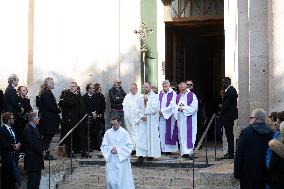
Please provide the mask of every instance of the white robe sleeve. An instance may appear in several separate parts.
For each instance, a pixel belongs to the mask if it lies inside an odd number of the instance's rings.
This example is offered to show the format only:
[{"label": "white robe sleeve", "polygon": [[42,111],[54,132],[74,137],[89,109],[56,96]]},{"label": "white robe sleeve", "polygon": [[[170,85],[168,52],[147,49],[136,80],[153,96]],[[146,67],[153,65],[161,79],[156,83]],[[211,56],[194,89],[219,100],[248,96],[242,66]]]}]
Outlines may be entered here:
[{"label": "white robe sleeve", "polygon": [[158,95],[154,94],[152,94],[149,99],[148,99],[146,108],[145,109],[145,114],[154,114],[159,112],[159,100]]},{"label": "white robe sleeve", "polygon": [[176,100],[176,94],[174,91],[173,96],[173,97],[168,107],[162,108],[160,109],[162,110],[160,110],[162,114],[165,119],[169,119],[172,115],[174,113],[174,109]]},{"label": "white robe sleeve", "polygon": [[122,162],[126,160],[130,157],[133,147],[133,144],[129,134],[126,132],[125,132],[126,142],[123,146],[117,147],[116,146],[118,157],[120,162]]},{"label": "white robe sleeve", "polygon": [[128,103],[129,99],[127,94],[124,99],[122,104],[123,106],[124,115],[127,117],[130,113],[129,104],[128,106],[129,101]]},{"label": "white robe sleeve", "polygon": [[114,146],[109,145],[108,138],[108,131],[107,131],[104,136],[101,147],[101,151],[104,157],[107,162],[111,160],[111,153],[112,155],[111,150],[113,147]]},{"label": "white robe sleeve", "polygon": [[185,116],[189,116],[195,114],[198,108],[198,101],[195,94],[193,94],[193,99],[191,104],[189,105],[191,106],[185,105],[183,108],[183,112]]},{"label": "white robe sleeve", "polygon": [[143,113],[144,107],[144,100],[141,96],[137,101],[138,105],[136,109],[136,111],[134,119],[135,124],[136,124],[141,120],[144,115],[144,111]]}]

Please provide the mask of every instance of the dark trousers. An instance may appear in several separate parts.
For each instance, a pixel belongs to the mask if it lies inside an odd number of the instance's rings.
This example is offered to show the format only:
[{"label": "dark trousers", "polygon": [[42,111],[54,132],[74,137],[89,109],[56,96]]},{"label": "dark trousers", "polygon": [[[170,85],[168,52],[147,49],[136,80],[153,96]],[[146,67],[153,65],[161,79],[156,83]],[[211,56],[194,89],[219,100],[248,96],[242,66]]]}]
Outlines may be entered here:
[{"label": "dark trousers", "polygon": [[1,169],[1,189],[15,189],[16,187],[16,180],[13,174],[13,170],[12,170],[10,166],[10,168],[3,165],[3,167]]},{"label": "dark trousers", "polygon": [[[54,135],[55,134],[44,134],[43,137],[44,149],[46,152],[49,148],[49,146]],[[49,155],[49,153],[45,154],[48,155]]]},{"label": "dark trousers", "polygon": [[224,120],[223,122],[225,130],[226,138],[227,136],[228,150],[228,154],[231,156],[235,155],[234,154],[234,136],[233,131],[234,121],[232,120]]},{"label": "dark trousers", "polygon": [[41,172],[40,170],[38,171],[28,171],[27,174],[28,176],[27,189],[39,189],[41,177]]}]

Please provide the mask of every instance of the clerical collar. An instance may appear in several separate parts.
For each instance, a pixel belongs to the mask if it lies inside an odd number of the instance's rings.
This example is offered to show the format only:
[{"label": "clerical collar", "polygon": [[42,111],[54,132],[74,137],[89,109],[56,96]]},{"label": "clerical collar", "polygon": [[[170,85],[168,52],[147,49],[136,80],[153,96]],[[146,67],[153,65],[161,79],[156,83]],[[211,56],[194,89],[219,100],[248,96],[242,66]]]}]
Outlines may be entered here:
[{"label": "clerical collar", "polygon": [[166,93],[163,89],[162,92],[162,93],[167,94],[171,93],[171,92],[174,90],[170,87],[168,91]]},{"label": "clerical collar", "polygon": [[89,97],[93,96],[93,94],[91,94],[87,93]]}]

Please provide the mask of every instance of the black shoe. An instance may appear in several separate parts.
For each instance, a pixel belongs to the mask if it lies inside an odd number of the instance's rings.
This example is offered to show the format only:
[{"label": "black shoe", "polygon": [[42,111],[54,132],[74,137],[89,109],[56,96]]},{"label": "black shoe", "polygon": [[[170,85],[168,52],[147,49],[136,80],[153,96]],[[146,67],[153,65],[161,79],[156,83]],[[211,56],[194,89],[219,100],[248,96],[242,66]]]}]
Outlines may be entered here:
[{"label": "black shoe", "polygon": [[144,159],[144,157],[140,156],[139,156],[135,163],[137,165],[141,165],[143,163]]},{"label": "black shoe", "polygon": [[54,156],[50,155],[46,155],[44,158],[44,160],[56,160],[56,158]]},{"label": "black shoe", "polygon": [[223,158],[224,159],[234,159],[234,155],[233,155],[226,153]]},{"label": "black shoe", "polygon": [[170,152],[164,152],[164,155],[172,155],[172,153]]},{"label": "black shoe", "polygon": [[147,161],[153,161],[153,157],[147,157]]},{"label": "black shoe", "polygon": [[189,154],[186,154],[182,155],[182,157],[187,158],[189,158]]},{"label": "black shoe", "polygon": [[136,151],[134,149],[131,154],[131,155],[135,155],[136,153]]}]

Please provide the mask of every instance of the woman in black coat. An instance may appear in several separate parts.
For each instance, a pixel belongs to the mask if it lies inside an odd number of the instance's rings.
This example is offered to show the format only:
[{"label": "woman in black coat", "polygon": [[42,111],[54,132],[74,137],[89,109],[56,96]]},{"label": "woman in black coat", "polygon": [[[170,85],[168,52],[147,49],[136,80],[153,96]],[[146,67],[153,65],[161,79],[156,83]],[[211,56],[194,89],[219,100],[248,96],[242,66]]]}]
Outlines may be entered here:
[{"label": "woman in black coat", "polygon": [[[59,114],[60,110],[57,104],[54,96],[51,90],[52,89],[54,88],[54,82],[52,78],[48,77],[49,78],[46,78],[43,85],[42,90],[40,93],[40,106],[41,110],[40,117],[40,129],[42,136],[43,134],[43,140],[45,152],[47,149],[48,151],[49,145],[55,133],[59,131],[60,118]],[[54,160],[55,158],[48,153],[46,153],[45,158],[46,160],[51,159],[49,160]]]},{"label": "woman in black coat", "polygon": [[[20,112],[13,116],[16,118],[15,121],[15,130],[19,140],[22,141],[23,139],[23,132],[26,125],[28,123],[27,116],[32,110],[32,108],[30,104],[30,100],[27,96],[28,91],[27,87],[23,86],[19,86],[17,90],[18,97],[18,101],[17,99],[20,108]],[[24,151],[23,146],[22,147],[21,151]]]},{"label": "woman in black coat", "polygon": [[280,126],[280,130],[281,136],[280,141],[278,141],[274,139],[269,142],[269,146],[272,151],[272,154],[269,166],[269,170],[271,181],[271,189],[283,189],[284,187],[284,122],[282,122]]}]

